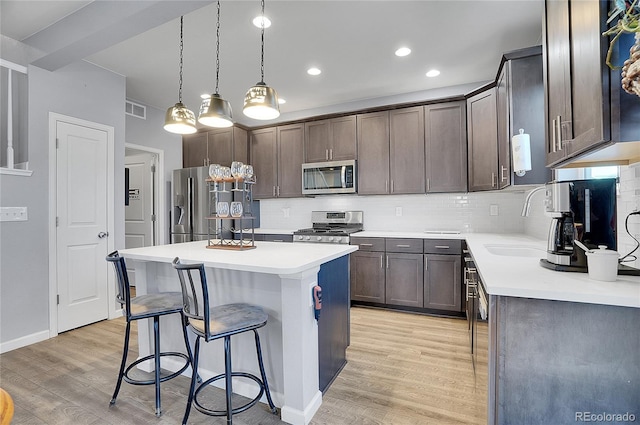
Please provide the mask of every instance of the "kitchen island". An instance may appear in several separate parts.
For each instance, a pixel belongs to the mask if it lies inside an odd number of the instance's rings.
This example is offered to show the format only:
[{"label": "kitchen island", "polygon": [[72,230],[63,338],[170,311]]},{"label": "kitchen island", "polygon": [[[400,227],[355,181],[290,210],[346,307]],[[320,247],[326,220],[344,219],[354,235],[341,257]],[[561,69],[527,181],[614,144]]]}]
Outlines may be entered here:
[{"label": "kitchen island", "polygon": [[[121,255],[126,258],[128,267],[135,267],[136,293],[141,294],[180,290],[177,274],[170,263],[178,256],[183,263],[204,263],[206,270],[212,305],[240,302],[246,302],[262,306],[269,316],[267,325],[260,330],[265,366],[274,402],[281,410],[281,420],[293,424],[308,424],[322,402],[322,394],[319,388],[318,324],[315,319],[312,301],[312,288],[319,283],[319,271],[331,267],[331,275],[343,275],[339,281],[345,283],[348,295],[348,255],[358,248],[350,245],[310,244],[291,244],[272,242],[256,242],[257,248],[241,251],[206,249],[206,241],[121,250]],[[232,337],[233,369],[259,374],[252,335],[248,334]],[[203,379],[219,374],[224,368],[222,343],[215,342],[202,345],[199,372]],[[162,350],[180,351],[181,331],[176,320],[161,320]],[[149,355],[152,345],[152,334],[148,326],[139,326],[139,356]],[[234,381],[234,392],[252,397],[258,389],[250,382]],[[348,333],[348,300],[343,308],[347,318],[345,325]],[[332,305],[332,313],[327,320],[339,312]]]}]

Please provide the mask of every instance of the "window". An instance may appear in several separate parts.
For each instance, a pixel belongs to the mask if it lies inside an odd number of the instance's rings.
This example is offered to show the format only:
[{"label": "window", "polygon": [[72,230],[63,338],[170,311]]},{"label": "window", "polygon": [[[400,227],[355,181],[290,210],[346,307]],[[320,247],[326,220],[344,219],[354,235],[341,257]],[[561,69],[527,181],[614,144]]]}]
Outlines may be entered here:
[{"label": "window", "polygon": [[[0,59],[0,171],[13,170],[21,171],[28,169],[28,89],[27,68],[4,60]],[[24,174],[18,172],[13,174]]]}]

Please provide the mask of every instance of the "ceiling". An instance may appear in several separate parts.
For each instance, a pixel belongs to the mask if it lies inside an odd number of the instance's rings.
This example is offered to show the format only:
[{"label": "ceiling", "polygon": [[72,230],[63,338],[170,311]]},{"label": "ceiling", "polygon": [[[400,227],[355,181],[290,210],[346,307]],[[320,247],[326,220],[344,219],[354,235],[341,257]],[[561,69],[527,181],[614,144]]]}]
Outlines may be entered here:
[{"label": "ceiling", "polygon": [[[282,118],[314,115],[320,110],[327,112],[376,98],[398,99],[405,94],[495,79],[502,52],[541,44],[542,0],[473,1],[286,1],[266,0],[265,13],[273,23],[265,32],[265,80],[287,103],[281,105]],[[132,0],[128,1],[27,1],[0,0],[0,31],[3,35],[22,42],[39,52],[31,63],[53,71],[81,58],[125,76],[127,98],[165,110],[178,100],[179,15],[184,14],[184,47],[183,102],[197,114],[201,93],[213,93],[215,86],[215,46],[216,4],[209,1]],[[260,1],[221,1],[220,54],[220,94],[232,103],[235,121],[250,126],[266,124],[241,115],[242,102],[247,89],[260,80],[260,30],[250,23],[260,10]],[[413,52],[407,57],[396,57],[393,51],[402,46],[409,46]],[[311,65],[322,69],[320,76],[310,76],[305,72]],[[424,73],[433,68],[441,70],[440,76],[428,79]]]}]

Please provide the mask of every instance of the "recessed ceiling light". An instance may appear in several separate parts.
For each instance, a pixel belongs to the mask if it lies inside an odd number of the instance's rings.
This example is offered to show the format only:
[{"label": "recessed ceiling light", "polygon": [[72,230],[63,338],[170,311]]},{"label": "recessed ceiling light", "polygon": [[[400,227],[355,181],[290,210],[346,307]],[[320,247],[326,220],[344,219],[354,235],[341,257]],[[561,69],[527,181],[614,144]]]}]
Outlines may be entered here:
[{"label": "recessed ceiling light", "polygon": [[281,104],[287,103],[285,102],[287,101],[283,98],[279,97],[278,99],[278,103]]},{"label": "recessed ceiling light", "polygon": [[209,94],[205,94],[207,93],[203,94],[200,95],[202,99],[208,99],[212,96]]},{"label": "recessed ceiling light", "polygon": [[440,75],[440,71],[435,69],[429,70],[426,74],[427,77],[435,77],[439,75]]},{"label": "recessed ceiling light", "polygon": [[311,67],[313,68],[309,68],[307,71],[308,74],[311,75],[315,76],[321,74],[321,70],[315,67]]},{"label": "recessed ceiling light", "polygon": [[271,22],[266,16],[262,17],[263,16],[258,16],[253,19],[253,25],[259,28],[262,28],[262,21],[264,18],[264,28],[268,28],[271,26]]},{"label": "recessed ceiling light", "polygon": [[411,49],[407,47],[401,47],[395,51],[395,55],[401,57],[403,57],[408,55],[411,53]]}]

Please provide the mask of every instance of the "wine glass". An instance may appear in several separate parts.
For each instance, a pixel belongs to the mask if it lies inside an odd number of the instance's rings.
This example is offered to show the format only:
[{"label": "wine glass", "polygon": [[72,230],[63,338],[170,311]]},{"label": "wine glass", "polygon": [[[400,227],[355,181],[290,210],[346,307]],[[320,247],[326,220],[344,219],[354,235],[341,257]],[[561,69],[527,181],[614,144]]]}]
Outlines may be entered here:
[{"label": "wine glass", "polygon": [[238,161],[233,161],[230,169],[236,185],[236,189],[237,189],[238,181],[243,179],[244,177],[244,165],[242,162]]},{"label": "wine glass", "polygon": [[254,170],[252,165],[246,164],[244,167],[244,176],[246,180],[251,180],[254,174]]},{"label": "wine glass", "polygon": [[231,202],[230,211],[230,215],[237,218],[242,216],[243,210],[242,204],[241,202],[233,201],[235,202]]},{"label": "wine glass", "polygon": [[219,171],[220,165],[218,164],[210,164],[209,169],[209,174],[210,178],[214,181],[216,181]]}]

